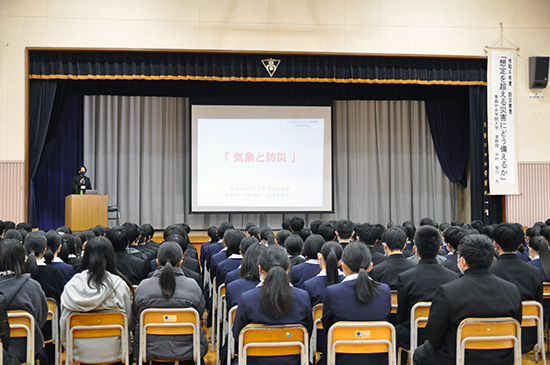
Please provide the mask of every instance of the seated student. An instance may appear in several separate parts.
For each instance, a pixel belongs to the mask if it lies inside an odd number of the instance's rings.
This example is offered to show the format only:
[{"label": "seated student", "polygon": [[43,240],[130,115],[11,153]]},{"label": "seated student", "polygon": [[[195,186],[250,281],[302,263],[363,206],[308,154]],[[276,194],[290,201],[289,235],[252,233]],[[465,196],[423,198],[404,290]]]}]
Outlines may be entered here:
[{"label": "seated student", "polygon": [[338,242],[342,245],[342,249],[354,239],[354,234],[355,224],[351,220],[347,219],[342,219],[336,223],[335,232]]},{"label": "seated student", "polygon": [[[239,298],[242,293],[254,288],[259,284],[260,278],[258,268],[258,261],[260,254],[267,248],[256,240],[256,243],[252,244],[244,253],[241,267],[239,270],[240,274],[240,278],[227,284],[226,285],[226,299],[228,311],[237,304]],[[247,239],[255,239],[251,237]]]},{"label": "seated student", "polygon": [[267,227],[261,227],[259,231],[260,241],[263,244],[267,246],[276,244],[275,237],[272,229],[271,228],[266,226]]},{"label": "seated student", "polygon": [[148,269],[148,265],[141,259],[136,256],[129,254],[127,250],[129,243],[129,238],[127,228],[120,226],[112,228],[107,232],[106,236],[112,245],[116,256],[116,266],[118,271],[119,271],[129,280],[132,285],[138,285],[143,279],[147,277]]},{"label": "seated student", "polygon": [[149,262],[150,261],[147,254],[138,249],[138,243],[140,238],[139,229],[138,225],[134,223],[126,222],[122,226],[126,231],[129,240],[129,244],[126,250],[128,254],[136,257],[142,260],[147,266],[146,268],[148,273],[150,271]]},{"label": "seated student", "polygon": [[361,224],[355,228],[355,235],[357,240],[361,242],[367,246],[371,254],[371,257],[374,267],[388,258],[384,254],[379,252],[380,251],[375,250],[374,245],[378,242],[379,236],[379,229],[376,227],[368,223],[363,223],[365,224]]},{"label": "seated student", "polygon": [[317,229],[317,234],[323,237],[324,241],[327,242],[333,241],[337,239],[335,227],[332,224],[328,222],[323,222]]},{"label": "seated student", "polygon": [[[211,257],[210,264],[210,276],[212,283],[218,274],[218,265],[236,251],[238,255],[238,249],[240,242],[246,235],[241,231],[231,229],[225,230],[223,242],[224,248],[220,251]],[[223,283],[220,279],[216,279],[216,286],[219,287]],[[232,248],[230,252],[229,245],[231,242]]]},{"label": "seated student", "polygon": [[[168,241],[164,241],[162,244],[169,242],[173,242],[179,245],[183,253],[183,261],[185,264],[185,257],[187,254],[187,250],[189,242],[183,239],[183,237],[179,235],[172,235],[168,237]],[[203,286],[203,283],[201,275],[186,267],[182,264],[180,268],[184,275],[189,278],[193,279],[202,290]],[[157,258],[153,261],[155,262],[151,262],[151,266],[154,270],[148,274],[148,277],[152,277],[159,266]]]},{"label": "seated student", "polygon": [[154,228],[151,224],[147,223],[140,226],[140,227],[145,233],[144,247],[153,250],[157,252],[160,247],[159,243],[153,240],[153,239],[155,232]]},{"label": "seated student", "polygon": [[62,246],[66,247],[68,251],[67,263],[74,267],[75,272],[78,272],[80,267],[82,248],[77,245],[77,241],[76,237],[72,234],[64,234],[61,236],[62,242]]},{"label": "seated student", "polygon": [[415,224],[411,221],[405,221],[402,225],[404,229],[405,228],[407,236],[407,242],[404,249],[403,253],[405,257],[409,257],[414,256],[413,245],[414,247],[414,242],[413,242],[416,229]]},{"label": "seated student", "polygon": [[549,251],[548,244],[545,239],[539,236],[535,236],[530,239],[529,244],[529,255],[532,260],[527,263],[534,266],[541,270],[543,282],[547,282],[550,277],[550,255]]},{"label": "seated student", "polygon": [[340,282],[344,279],[344,275],[338,268],[340,260],[342,256],[343,249],[339,242],[332,241],[324,243],[318,255],[319,266],[321,270],[316,276],[304,282],[304,288],[310,296],[312,307],[324,301],[324,295],[327,287]]},{"label": "seated student", "polygon": [[[522,317],[522,306],[520,293],[514,285],[490,273],[489,269],[494,257],[494,248],[490,239],[483,235],[475,234],[463,238],[458,249],[459,254],[458,265],[464,275],[458,279],[440,286],[437,290],[433,298],[426,330],[428,341],[418,347],[414,354],[414,365],[452,365],[456,364],[457,329],[461,321],[470,317],[512,317],[521,323]],[[488,364],[501,365],[513,363],[513,352],[510,348],[503,350],[466,350],[466,364]]]},{"label": "seated student", "polygon": [[[184,236],[187,240],[189,234],[191,230],[190,226],[185,223],[181,223],[179,224],[174,224],[169,226],[165,228],[163,235],[165,240],[169,236],[173,234],[178,234]],[[193,259],[198,260],[198,253],[195,247],[190,243],[188,251],[188,257]]]},{"label": "seated student", "polygon": [[211,256],[217,253],[223,249],[223,238],[226,230],[230,229],[234,229],[233,223],[228,222],[222,222],[218,229],[218,233],[219,241],[212,243],[204,248],[204,251],[201,251],[201,257],[200,259],[201,265],[203,268],[206,262],[206,266],[210,271],[210,260]]},{"label": "seated student", "polygon": [[207,235],[209,236],[210,240],[206,242],[201,244],[201,252],[200,254],[201,268],[203,264],[203,260],[205,249],[212,244],[217,243],[219,240],[218,231],[218,227],[214,226],[210,226],[207,230]]},{"label": "seated student", "polygon": [[[439,230],[429,225],[426,225],[419,228],[415,233],[414,241],[415,243],[414,249],[420,259],[419,264],[406,271],[399,274],[397,280],[398,303],[397,314],[399,323],[396,327],[396,331],[397,343],[399,347],[410,348],[410,313],[413,306],[420,301],[431,301],[438,287],[443,284],[458,279],[459,275],[437,263],[436,259],[439,250],[441,238]],[[418,338],[418,344],[421,344],[425,339],[425,331],[419,331]]]},{"label": "seated student", "polygon": [[[288,230],[284,229],[280,229],[282,230],[278,231],[275,237],[276,243],[281,246],[284,247],[285,247],[285,240],[293,234],[293,233]],[[248,233],[247,236],[250,236]]]},{"label": "seated student", "polygon": [[[302,324],[309,333],[312,329],[313,321],[309,296],[306,291],[291,286],[287,274],[290,263],[286,251],[278,245],[271,245],[263,251],[258,260],[261,281],[256,288],[243,293],[238,301],[238,306],[232,331],[234,338],[238,340],[241,330],[250,323],[269,325],[290,324]],[[299,358],[294,356],[255,357],[248,356],[247,364],[299,364]]]},{"label": "seated student", "polygon": [[[201,269],[198,260],[192,258],[186,253],[184,256],[184,260],[182,266],[185,270],[183,271],[187,274],[187,270],[194,272],[193,278],[197,277],[201,278]],[[183,237],[181,234],[172,234],[168,236],[164,239],[164,242],[168,241],[177,242],[181,247],[187,249],[183,252],[188,252],[190,247],[192,245],[186,233],[185,232]],[[155,258],[149,262],[149,266],[152,273],[158,265]]]},{"label": "seated student", "polygon": [[46,251],[47,240],[44,232],[40,231],[30,233],[26,236],[24,246],[28,256],[26,263],[26,272],[32,275],[30,276],[39,283],[46,296],[46,297],[55,299],[58,304],[60,303],[60,298],[64,288],[66,280],[62,273],[57,269],[51,266],[46,265],[43,256]]},{"label": "seated student", "polygon": [[444,239],[447,244],[447,249],[451,254],[441,265],[450,270],[455,272],[461,276],[462,276],[459,269],[457,265],[458,257],[457,249],[458,249],[461,239],[466,236],[468,232],[461,227],[457,226],[451,226],[444,231]]},{"label": "seated student", "polygon": [[[216,274],[218,286],[225,283],[225,279],[227,274],[231,271],[237,268],[241,265],[242,257],[240,253],[240,248],[241,242],[247,238],[247,237],[243,232],[239,231],[234,231],[229,237],[227,244],[228,249],[226,253],[227,258],[219,263],[216,268]],[[250,238],[252,240],[256,239]]]},{"label": "seated student", "polygon": [[58,232],[54,230],[51,230],[46,233],[47,243],[47,250],[44,256],[45,263],[50,266],[59,270],[63,275],[67,281],[71,279],[75,272],[73,266],[67,263],[63,262],[59,256],[59,253],[62,247],[62,241],[61,237]]},{"label": "seated student", "polygon": [[[176,242],[164,242],[159,249],[157,259],[159,264],[152,277],[142,281],[135,292],[133,307],[136,331],[134,332],[133,353],[138,355],[140,338],[139,329],[139,319],[142,311],[149,308],[194,308],[201,318],[205,309],[205,301],[201,290],[194,280],[186,277],[181,270],[183,259],[183,251]],[[193,340],[192,335],[147,335],[147,359],[153,359],[179,361],[183,363],[193,363]],[[208,342],[201,329],[200,336],[201,357],[205,356],[208,350]],[[184,362],[181,360],[190,360]]]},{"label": "seated student", "polygon": [[[307,260],[302,254],[304,242],[301,237],[297,234],[292,234],[285,239],[283,246],[286,250],[288,254],[291,263],[291,267],[301,264]],[[280,232],[277,237],[281,234]]]},{"label": "seated student", "polygon": [[[363,243],[349,243],[342,253],[342,270],[346,278],[340,283],[327,287],[324,300],[322,321],[326,337],[331,326],[340,321],[386,321],[391,310],[391,297],[390,288],[385,284],[376,282],[370,278],[368,273],[373,267],[369,250]],[[387,354],[336,354],[336,364],[381,364],[387,362]],[[326,355],[319,360],[321,364],[326,364]]]},{"label": "seated student", "polygon": [[290,219],[289,223],[289,227],[291,232],[296,234],[304,228],[305,224],[305,222],[303,218],[298,216],[294,216]]},{"label": "seated student", "polygon": [[304,243],[304,249],[303,253],[307,260],[304,263],[291,267],[289,276],[293,285],[299,288],[303,288],[303,283],[307,280],[316,276],[321,270],[317,256],[322,246],[326,242],[321,235],[310,235]]},{"label": "seated student", "polygon": [[398,226],[389,229],[382,235],[382,243],[388,259],[373,267],[370,276],[376,281],[387,284],[391,290],[397,290],[397,278],[399,274],[415,266],[416,265],[406,259],[402,253],[405,245],[407,236],[403,228]]},{"label": "seated student", "polygon": [[[246,252],[250,247],[254,245],[259,244],[259,240],[254,236],[244,237],[239,246],[239,251],[244,261],[244,256]],[[237,268],[227,273],[225,280],[226,287],[232,282],[239,279],[241,276],[241,269],[242,265],[239,265]],[[241,263],[242,264],[242,260]]]},{"label": "seated student", "polygon": [[[524,237],[522,225],[503,222],[497,225],[493,232],[494,244],[499,258],[491,265],[490,272],[495,275],[516,285],[520,293],[522,301],[531,300],[536,300],[543,306],[543,294],[542,273],[539,269],[520,260],[516,253],[518,247],[522,244]],[[522,353],[526,353],[530,351],[537,342],[537,336],[536,327],[527,327],[522,329]]]},{"label": "seated student", "polygon": [[23,242],[23,237],[21,233],[17,230],[14,228],[9,228],[11,229],[6,229],[4,234],[3,239],[14,239],[21,243]]},{"label": "seated student", "polygon": [[135,248],[147,256],[147,258],[150,262],[150,260],[156,258],[158,250],[160,246],[156,241],[155,244],[159,246],[154,247],[145,245],[150,241],[149,230],[142,225],[137,227],[138,232],[139,234],[139,238],[137,244],[133,247]]},{"label": "seated student", "polygon": [[[127,315],[129,330],[133,330],[133,321],[131,303],[132,284],[117,270],[115,252],[108,238],[102,237],[96,237],[88,241],[81,264],[82,272],[75,274],[71,280],[67,283],[61,297],[61,307],[60,328],[66,329],[68,316],[74,312],[85,312],[116,309],[124,311]],[[103,363],[110,362],[120,356],[120,337],[99,340],[92,338],[75,338],[74,343],[74,360],[85,363]],[[65,343],[66,331],[61,330],[61,341]]]},{"label": "seated student", "polygon": [[[47,319],[48,307],[45,295],[38,282],[31,278],[31,274],[25,273],[25,250],[22,244],[15,239],[8,239],[4,238],[0,243],[0,293],[3,293],[7,303],[7,310],[23,310],[28,312],[34,317],[35,323],[35,355],[39,354],[42,350],[44,343],[44,339],[41,330]],[[26,338],[13,338],[10,342],[9,350],[8,351],[10,356],[18,359],[22,362],[26,361]]]}]

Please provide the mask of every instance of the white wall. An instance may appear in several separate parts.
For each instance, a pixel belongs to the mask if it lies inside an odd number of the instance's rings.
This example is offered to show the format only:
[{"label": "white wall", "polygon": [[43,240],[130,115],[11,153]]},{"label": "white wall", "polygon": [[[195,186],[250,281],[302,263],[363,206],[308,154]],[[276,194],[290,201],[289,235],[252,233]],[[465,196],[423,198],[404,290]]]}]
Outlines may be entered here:
[{"label": "white wall", "polygon": [[[550,0],[264,0],[0,0],[0,160],[24,160],[25,72],[25,47],[80,47],[255,50],[375,53],[387,54],[484,55],[484,46],[500,45],[501,29],[499,23],[503,24],[505,38],[520,49],[518,63],[518,87],[519,161],[550,161],[550,92],[544,90],[544,99],[530,99],[528,85],[528,57],[535,55],[550,56]],[[503,46],[512,46],[504,40]]]}]

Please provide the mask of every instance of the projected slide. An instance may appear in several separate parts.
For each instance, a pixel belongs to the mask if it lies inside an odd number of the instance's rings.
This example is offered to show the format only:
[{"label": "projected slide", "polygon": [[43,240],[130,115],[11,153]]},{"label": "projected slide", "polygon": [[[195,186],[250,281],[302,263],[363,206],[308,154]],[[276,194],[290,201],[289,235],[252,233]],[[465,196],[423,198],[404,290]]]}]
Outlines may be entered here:
[{"label": "projected slide", "polygon": [[192,212],[327,212],[332,210],[331,107],[229,106],[193,105],[192,113]]}]

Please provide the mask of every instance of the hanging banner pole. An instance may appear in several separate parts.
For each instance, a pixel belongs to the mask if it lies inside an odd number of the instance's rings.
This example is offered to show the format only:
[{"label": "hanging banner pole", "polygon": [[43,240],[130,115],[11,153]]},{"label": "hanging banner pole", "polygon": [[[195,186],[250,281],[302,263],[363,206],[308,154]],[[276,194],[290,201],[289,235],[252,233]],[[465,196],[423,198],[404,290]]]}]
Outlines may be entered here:
[{"label": "hanging banner pole", "polygon": [[488,87],[487,94],[488,120],[487,129],[488,133],[489,189],[489,195],[514,195],[519,194],[517,171],[516,119],[516,105],[515,101],[516,89],[516,78],[515,74],[516,60],[516,49],[508,48],[488,48]]}]

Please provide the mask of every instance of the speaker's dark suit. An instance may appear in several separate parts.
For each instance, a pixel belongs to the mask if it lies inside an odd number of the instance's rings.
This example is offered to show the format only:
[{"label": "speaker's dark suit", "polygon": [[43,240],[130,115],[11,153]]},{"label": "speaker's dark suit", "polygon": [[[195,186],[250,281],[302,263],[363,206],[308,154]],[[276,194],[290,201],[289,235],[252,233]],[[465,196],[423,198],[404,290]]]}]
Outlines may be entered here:
[{"label": "speaker's dark suit", "polygon": [[[501,278],[510,282],[516,285],[521,295],[522,300],[526,301],[531,300],[535,300],[543,305],[543,295],[542,272],[537,268],[524,262],[514,253],[505,253],[500,255],[498,259],[491,265],[490,272]],[[527,353],[533,348],[537,341],[536,327],[526,328],[522,328],[522,353]]]},{"label": "speaker's dark suit", "polygon": [[[91,190],[92,188],[91,182],[89,177],[85,176],[77,175],[72,178],[71,183],[71,190],[73,194],[80,194],[80,191],[81,185],[85,185],[86,189],[87,190]],[[84,184],[81,184],[80,180],[84,178]]]},{"label": "speaker's dark suit", "polygon": [[[398,303],[397,316],[400,324],[396,326],[396,334],[399,347],[410,348],[410,311],[415,304],[421,301],[431,301],[440,285],[447,283],[458,278],[457,274],[443,267],[434,258],[420,260],[418,265],[398,275],[397,285],[398,297]],[[424,331],[419,331],[419,339],[418,344],[421,344],[425,339]]]},{"label": "speaker's dark suit", "polygon": [[[414,356],[414,363],[418,365],[426,364],[443,365],[454,365],[456,361],[457,328],[463,319],[471,317],[512,317],[521,323],[522,311],[520,293],[516,286],[490,273],[488,269],[468,269],[463,277],[440,286],[433,299],[426,331],[429,341],[417,349]],[[513,364],[513,350],[466,350],[466,364],[495,365]]]},{"label": "speaker's dark suit", "polygon": [[370,272],[370,276],[376,281],[387,284],[391,290],[397,290],[397,278],[400,273],[405,271],[415,266],[415,264],[405,258],[403,254],[399,253],[395,254],[390,254],[386,260],[373,267],[372,271]]}]

